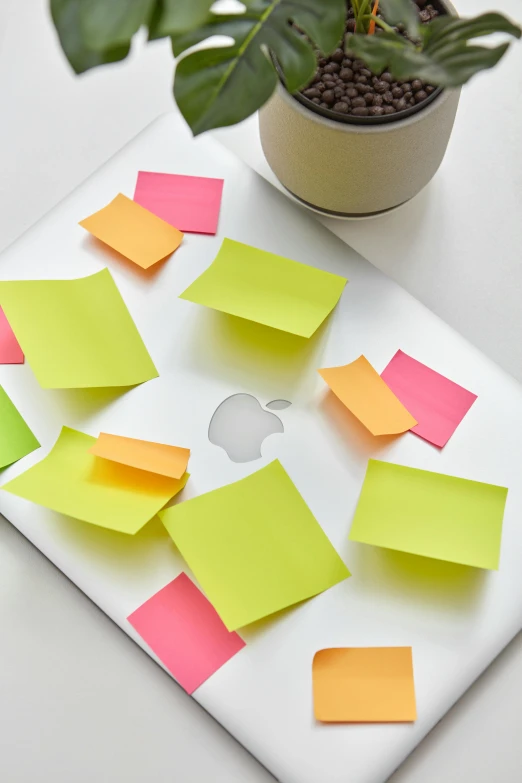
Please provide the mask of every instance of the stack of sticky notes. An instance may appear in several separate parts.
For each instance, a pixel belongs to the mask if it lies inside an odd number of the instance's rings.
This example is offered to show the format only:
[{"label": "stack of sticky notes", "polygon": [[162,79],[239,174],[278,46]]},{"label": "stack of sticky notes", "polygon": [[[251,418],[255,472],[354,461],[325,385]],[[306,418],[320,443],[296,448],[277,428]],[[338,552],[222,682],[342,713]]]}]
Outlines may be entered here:
[{"label": "stack of sticky notes", "polygon": [[81,226],[97,239],[143,269],[147,270],[172,254],[181,244],[185,232],[216,234],[224,180],[218,179],[139,171],[133,200],[120,193],[110,203],[80,222]]},{"label": "stack of sticky notes", "polygon": [[[183,571],[145,600],[127,617],[133,631],[188,693],[193,693],[246,646],[237,630],[312,598],[344,581],[351,574],[278,459],[243,479],[166,508],[188,481],[189,448],[101,432],[97,438],[65,426],[46,457],[3,486],[3,490],[67,516],[114,532],[134,535],[157,513],[199,586]],[[132,386],[157,377],[157,370],[108,269],[77,279],[0,282],[0,365],[28,362],[42,388],[59,389]],[[351,541],[483,569],[498,569],[503,518],[507,488],[370,459],[349,535]],[[213,261],[180,296],[185,301],[304,338],[314,335],[336,306],[348,281],[343,277],[225,237]],[[363,355],[346,365],[319,369],[322,378],[348,411],[375,437],[401,435],[409,430],[441,449],[447,443],[475,401],[476,395],[399,350],[380,375]],[[223,179],[139,170],[133,200],[121,194],[79,223],[95,238],[142,269],[149,270],[178,250],[186,233],[212,236],[217,233],[223,190]],[[320,648],[312,661],[312,692],[315,718],[322,723],[411,722],[417,715],[411,650],[410,646]],[[0,385],[0,470],[39,448],[39,442]],[[274,400],[274,410],[291,404]]]},{"label": "stack of sticky notes", "polygon": [[380,376],[364,356],[344,366],[320,369],[319,372],[332,391],[355,417],[375,436],[400,434],[409,430],[439,447],[445,445],[475,400],[477,396],[402,352],[398,351]]},{"label": "stack of sticky notes", "polygon": [[114,437],[102,436],[99,442],[91,436],[64,426],[57,441],[47,456],[28,470],[3,486],[4,490],[67,516],[112,530],[133,535],[137,532],[184,487],[188,478],[187,472],[188,450],[158,445],[123,439],[124,446]]}]

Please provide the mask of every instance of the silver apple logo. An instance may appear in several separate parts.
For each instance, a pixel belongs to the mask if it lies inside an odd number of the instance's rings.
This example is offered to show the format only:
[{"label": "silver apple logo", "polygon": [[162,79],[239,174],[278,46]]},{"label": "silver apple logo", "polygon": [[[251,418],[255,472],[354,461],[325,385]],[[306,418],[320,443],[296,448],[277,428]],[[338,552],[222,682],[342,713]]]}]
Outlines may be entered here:
[{"label": "silver apple logo", "polygon": [[[261,458],[261,446],[264,440],[272,434],[284,432],[284,427],[280,418],[262,407],[258,400],[250,394],[239,393],[231,396],[221,402],[213,415],[209,425],[208,436],[211,443],[224,449],[231,460],[237,463],[243,463]],[[290,401],[282,400],[274,400],[265,406],[271,410],[283,410],[291,405]]]}]

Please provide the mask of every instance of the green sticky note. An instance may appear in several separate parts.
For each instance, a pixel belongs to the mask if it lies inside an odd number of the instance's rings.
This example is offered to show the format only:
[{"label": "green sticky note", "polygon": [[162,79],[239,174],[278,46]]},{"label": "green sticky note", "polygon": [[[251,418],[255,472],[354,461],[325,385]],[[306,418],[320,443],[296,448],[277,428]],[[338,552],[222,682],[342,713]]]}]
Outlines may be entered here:
[{"label": "green sticky note", "polygon": [[349,537],[355,541],[414,554],[486,569],[498,569],[503,517],[507,494],[507,488],[370,459]]},{"label": "green sticky note", "polygon": [[259,471],[237,482],[162,511],[160,517],[179,550],[227,627],[232,631],[324,591],[349,576],[349,572],[281,464],[276,460]]},{"label": "green sticky note", "polygon": [[20,345],[38,381],[43,388],[74,388],[131,386],[155,378],[158,374],[108,268],[88,277],[70,280],[0,281],[0,303]]},{"label": "green sticky note", "polygon": [[8,466],[40,447],[40,444],[3,388],[0,385],[0,469]]},{"label": "green sticky note", "polygon": [[341,277],[263,250],[225,238],[218,254],[208,269],[181,294],[181,298],[236,316],[303,337],[310,337],[317,329],[337,304],[347,280]]},{"label": "green sticky note", "polygon": [[187,473],[180,479],[173,479],[93,456],[88,450],[96,443],[96,438],[64,426],[55,446],[44,459],[1,488],[6,491],[58,512],[86,522],[123,533],[134,534],[144,526],[168,501],[184,487],[188,477]]}]

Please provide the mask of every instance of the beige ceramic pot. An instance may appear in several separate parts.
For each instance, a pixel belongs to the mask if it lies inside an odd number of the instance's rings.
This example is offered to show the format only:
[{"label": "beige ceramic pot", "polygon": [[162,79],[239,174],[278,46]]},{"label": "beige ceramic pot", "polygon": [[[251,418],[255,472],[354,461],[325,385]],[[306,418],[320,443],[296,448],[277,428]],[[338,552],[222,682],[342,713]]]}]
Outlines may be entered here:
[{"label": "beige ceramic pot", "polygon": [[[329,119],[303,105],[280,85],[273,96],[260,112],[259,119],[262,148],[270,167],[287,190],[303,203],[322,212],[342,217],[363,217],[387,211],[410,200],[431,180],[442,162],[451,133],[458,105],[460,90],[442,90],[433,100],[403,119],[384,122],[377,118],[370,124],[355,124]],[[445,2],[449,13],[456,13],[452,6]]]}]

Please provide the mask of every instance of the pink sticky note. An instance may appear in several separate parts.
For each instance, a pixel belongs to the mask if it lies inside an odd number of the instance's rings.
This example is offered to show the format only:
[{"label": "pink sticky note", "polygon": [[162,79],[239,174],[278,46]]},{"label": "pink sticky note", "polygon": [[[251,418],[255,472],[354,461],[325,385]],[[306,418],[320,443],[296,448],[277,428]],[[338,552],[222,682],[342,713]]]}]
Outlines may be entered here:
[{"label": "pink sticky note", "polygon": [[127,618],[134,628],[185,690],[191,694],[226,662],[244,647],[245,643],[237,633],[228,631],[215,610],[208,600],[183,572],[175,579],[154,595]]},{"label": "pink sticky note", "polygon": [[0,364],[24,364],[24,355],[5,315],[1,307],[0,310]]},{"label": "pink sticky note", "polygon": [[419,423],[410,430],[421,437],[439,447],[443,448],[474,402],[477,396],[399,350],[381,374],[381,377],[410,413]]},{"label": "pink sticky note", "polygon": [[139,171],[134,197],[134,201],[181,231],[216,235],[224,181],[221,179]]}]

